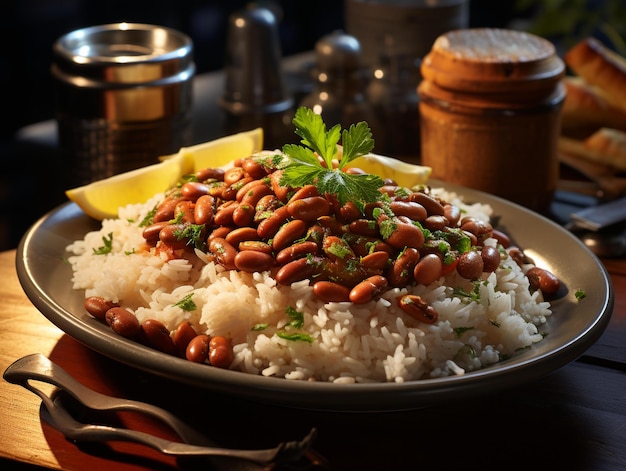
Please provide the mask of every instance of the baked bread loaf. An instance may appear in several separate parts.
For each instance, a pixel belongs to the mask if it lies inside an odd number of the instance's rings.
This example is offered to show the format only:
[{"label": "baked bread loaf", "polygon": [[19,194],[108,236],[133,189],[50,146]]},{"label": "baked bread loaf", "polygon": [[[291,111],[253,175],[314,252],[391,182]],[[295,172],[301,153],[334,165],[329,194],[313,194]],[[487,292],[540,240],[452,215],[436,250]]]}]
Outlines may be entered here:
[{"label": "baked bread loaf", "polygon": [[564,57],[565,62],[574,73],[584,79],[587,84],[597,87],[607,100],[617,107],[626,112],[626,59],[610,50],[595,38],[588,37],[567,51]]},{"label": "baked bread loaf", "polygon": [[558,147],[560,154],[564,154],[608,167],[621,172],[626,171],[626,132],[614,129],[606,128],[602,128],[583,141],[564,137],[560,137]]},{"label": "baked bread loaf", "polygon": [[[626,131],[626,111],[614,105],[598,88],[591,85],[580,77],[567,76],[562,79],[567,93],[562,110],[562,126],[564,131],[570,134],[576,132],[582,135],[588,135],[600,128],[612,128]],[[626,89],[622,92],[626,94]]]}]

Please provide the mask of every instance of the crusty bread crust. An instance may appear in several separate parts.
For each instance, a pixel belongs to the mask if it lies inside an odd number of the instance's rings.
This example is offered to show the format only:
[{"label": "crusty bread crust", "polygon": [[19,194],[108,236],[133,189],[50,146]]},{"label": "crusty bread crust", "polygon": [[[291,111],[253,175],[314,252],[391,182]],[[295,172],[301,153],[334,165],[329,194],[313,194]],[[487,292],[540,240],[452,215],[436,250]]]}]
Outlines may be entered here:
[{"label": "crusty bread crust", "polygon": [[626,59],[616,54],[594,38],[588,37],[567,51],[564,57],[565,62],[574,73],[582,78],[589,84],[597,87],[609,102],[626,111]]},{"label": "crusty bread crust", "polygon": [[597,88],[589,84],[580,77],[565,76],[563,80],[567,95],[563,105],[562,114],[562,125],[564,130],[577,129],[586,129],[594,131],[599,128],[605,127],[618,129],[626,131],[626,111],[613,105]]}]

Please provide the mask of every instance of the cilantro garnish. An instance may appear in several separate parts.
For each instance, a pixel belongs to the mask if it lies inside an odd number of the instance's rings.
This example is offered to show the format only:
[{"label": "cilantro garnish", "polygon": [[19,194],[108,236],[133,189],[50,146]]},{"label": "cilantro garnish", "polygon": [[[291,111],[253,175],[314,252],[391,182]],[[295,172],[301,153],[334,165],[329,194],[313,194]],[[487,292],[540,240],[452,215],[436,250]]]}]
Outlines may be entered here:
[{"label": "cilantro garnish", "polygon": [[190,311],[194,311],[197,307],[195,303],[192,299],[194,293],[192,292],[187,295],[179,301],[173,305],[182,309],[182,310],[190,312]]},{"label": "cilantro garnish", "polygon": [[112,250],[113,233],[110,233],[106,236],[102,236],[103,245],[98,248],[94,248],[92,249],[94,254],[97,255],[104,255],[110,253]]},{"label": "cilantro garnish", "polygon": [[582,290],[576,290],[575,293],[575,298],[579,301],[585,298],[586,296],[586,292]]},{"label": "cilantro garnish", "polygon": [[304,317],[303,313],[290,306],[286,308],[286,313],[291,321],[287,325],[292,327],[299,328],[303,327],[304,321]]},{"label": "cilantro garnish", "polygon": [[[350,174],[343,171],[352,160],[371,151],[375,145],[370,129],[366,122],[361,122],[351,125],[349,129],[341,131],[341,127],[337,124],[327,131],[321,116],[304,107],[299,107],[292,122],[296,127],[295,133],[302,138],[301,141],[304,146],[289,144],[283,146],[283,152],[288,158],[284,166],[280,184],[295,188],[314,183],[321,194],[335,194],[341,204],[351,201],[359,206],[379,200],[382,196],[379,190],[384,181],[379,176],[370,174]],[[343,153],[339,161],[339,150],[338,145],[341,138]]]},{"label": "cilantro garnish", "polygon": [[190,224],[186,224],[182,229],[174,231],[174,234],[177,238],[179,240],[186,238],[189,240],[187,245],[191,245],[201,251],[206,251],[206,244],[204,236],[203,238],[205,225]]}]

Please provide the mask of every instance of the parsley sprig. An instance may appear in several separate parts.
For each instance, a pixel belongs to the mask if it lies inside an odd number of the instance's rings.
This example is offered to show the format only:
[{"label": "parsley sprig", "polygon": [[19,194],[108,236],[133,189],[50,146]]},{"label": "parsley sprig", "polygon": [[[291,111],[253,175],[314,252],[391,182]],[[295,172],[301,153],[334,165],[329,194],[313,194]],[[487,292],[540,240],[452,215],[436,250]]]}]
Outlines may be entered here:
[{"label": "parsley sprig", "polygon": [[[302,138],[301,142],[304,146],[293,144],[284,145],[282,151],[287,157],[287,163],[283,166],[282,185],[298,188],[308,184],[315,184],[321,194],[334,194],[342,205],[350,201],[360,206],[380,200],[382,195],[379,189],[383,184],[383,180],[379,176],[370,174],[351,174],[344,171],[348,164],[359,156],[369,153],[374,148],[374,141],[369,127],[366,122],[359,122],[342,131],[339,124],[327,129],[322,117],[308,108],[300,107],[296,112],[293,121],[296,128],[295,133]],[[343,149],[343,153],[340,159],[338,146],[340,139]],[[320,156],[324,163],[319,161]]]}]

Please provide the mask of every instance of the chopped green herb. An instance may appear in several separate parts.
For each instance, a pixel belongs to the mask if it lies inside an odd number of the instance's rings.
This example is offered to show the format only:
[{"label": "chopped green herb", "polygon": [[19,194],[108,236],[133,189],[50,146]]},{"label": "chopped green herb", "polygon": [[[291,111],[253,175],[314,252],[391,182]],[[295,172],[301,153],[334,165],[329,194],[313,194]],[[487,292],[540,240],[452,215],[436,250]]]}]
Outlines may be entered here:
[{"label": "chopped green herb", "polygon": [[132,250],[128,251],[124,251],[125,255],[131,255],[135,253],[136,251],[137,250],[133,248]]},{"label": "chopped green herb", "polygon": [[[370,174],[350,174],[342,171],[352,160],[371,151],[375,145],[370,129],[366,122],[360,122],[341,132],[341,126],[337,124],[327,131],[326,126],[320,115],[305,107],[299,107],[292,122],[296,126],[295,133],[302,138],[301,143],[305,145],[288,144],[283,147],[283,152],[288,158],[283,164],[283,173],[281,177],[281,184],[295,188],[314,183],[321,194],[336,194],[338,201],[342,204],[350,201],[362,208],[366,203],[378,201],[383,196],[379,190],[383,183],[382,177]],[[343,154],[335,167],[339,154],[338,144],[341,138],[343,149]],[[324,164],[319,161],[318,157],[322,159]]]},{"label": "chopped green herb", "polygon": [[206,243],[204,235],[204,231],[205,225],[190,224],[186,224],[183,229],[174,231],[174,235],[176,236],[179,241],[185,238],[189,239],[188,245],[191,245],[201,251],[206,251]]},{"label": "chopped green herb", "polygon": [[197,309],[197,305],[195,303],[192,299],[194,293],[192,292],[187,295],[179,301],[173,305],[180,308],[185,311],[189,311],[187,312],[193,311]]},{"label": "chopped green herb", "polygon": [[309,343],[313,343],[313,339],[310,335],[302,333],[293,333],[281,332],[277,332],[276,335],[281,338],[290,341],[305,341]]},{"label": "chopped green herb", "polygon": [[304,314],[301,312],[290,306],[286,308],[286,313],[290,319],[290,321],[287,325],[291,327],[300,328],[304,325]]},{"label": "chopped green herb", "polygon": [[381,221],[379,225],[379,231],[383,239],[387,239],[394,233],[397,228],[397,223],[390,219],[386,219]]},{"label": "chopped green herb", "polygon": [[457,337],[457,338],[461,338],[465,332],[475,329],[472,327],[457,327],[453,329],[453,330]]},{"label": "chopped green herb", "polygon": [[261,331],[266,329],[270,325],[267,323],[259,323],[255,325],[254,325],[251,330],[254,331]]},{"label": "chopped green herb", "polygon": [[139,224],[139,227],[147,227],[153,224],[154,220],[154,216],[156,215],[157,210],[157,206],[155,205],[146,215]]},{"label": "chopped green herb", "polygon": [[579,301],[585,298],[586,296],[586,292],[582,290],[576,290],[575,293],[575,298]]},{"label": "chopped green herb", "polygon": [[95,247],[92,252],[96,255],[104,255],[110,253],[112,250],[113,233],[110,233],[106,236],[102,236],[103,245],[96,249]]},{"label": "chopped green herb", "polygon": [[338,258],[343,259],[350,255],[354,254],[353,253],[348,244],[344,243],[331,243],[327,250]]}]

